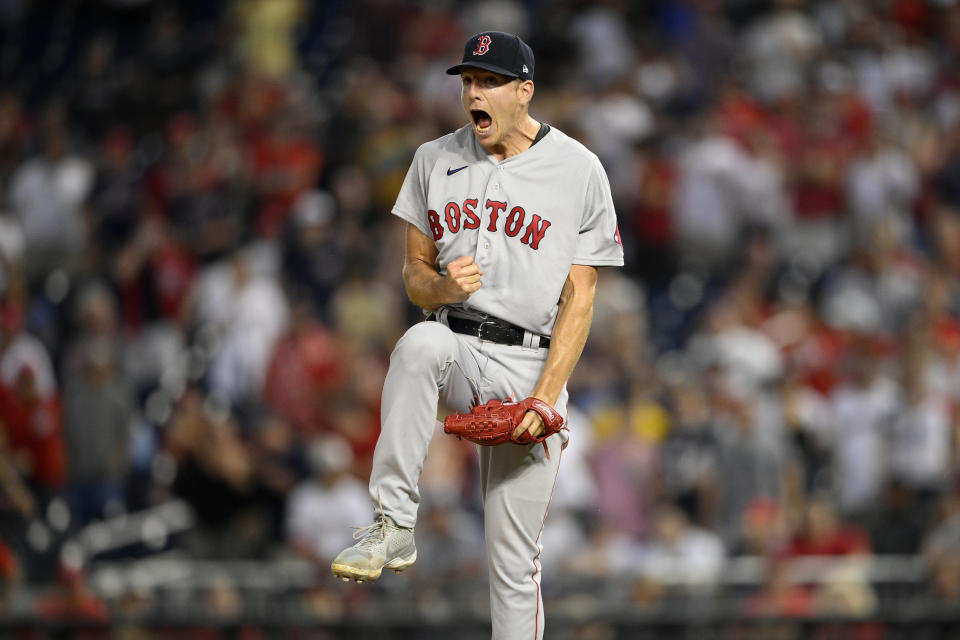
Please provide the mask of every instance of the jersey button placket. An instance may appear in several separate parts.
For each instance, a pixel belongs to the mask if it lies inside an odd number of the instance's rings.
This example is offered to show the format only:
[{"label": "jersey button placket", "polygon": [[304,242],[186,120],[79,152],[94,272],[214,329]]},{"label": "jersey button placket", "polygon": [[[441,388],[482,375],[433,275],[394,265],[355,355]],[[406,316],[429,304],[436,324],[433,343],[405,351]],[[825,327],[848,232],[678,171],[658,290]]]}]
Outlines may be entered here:
[{"label": "jersey button placket", "polygon": [[[490,233],[486,223],[480,228],[480,237],[479,239],[477,253],[482,255],[484,259],[488,258],[491,247],[491,243],[489,239]],[[491,191],[496,192],[500,192],[500,184],[498,175],[493,175],[488,184]],[[503,170],[502,165],[498,164],[496,169]]]}]

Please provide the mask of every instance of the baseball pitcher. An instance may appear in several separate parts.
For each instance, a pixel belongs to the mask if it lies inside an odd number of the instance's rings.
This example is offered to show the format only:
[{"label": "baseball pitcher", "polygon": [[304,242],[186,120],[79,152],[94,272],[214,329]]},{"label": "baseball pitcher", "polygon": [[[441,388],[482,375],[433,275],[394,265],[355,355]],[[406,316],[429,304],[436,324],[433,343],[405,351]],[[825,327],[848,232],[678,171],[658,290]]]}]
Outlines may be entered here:
[{"label": "baseball pitcher", "polygon": [[534,94],[534,56],[530,47],[515,35],[488,30],[468,39],[461,62],[446,71],[461,78],[463,107],[470,123],[456,131],[419,147],[391,212],[407,222],[403,278],[408,297],[425,311],[426,320],[408,329],[393,351],[382,395],[382,430],[375,452],[369,487],[375,515],[373,524],[358,531],[358,543],[342,552],[331,565],[334,574],[348,580],[375,581],[385,568],[401,571],[416,561],[414,530],[420,498],[418,484],[440,401],[457,412],[445,420],[445,431],[481,443],[479,453],[494,640],[538,640],[543,637],[544,619],[540,585],[540,538],[565,442],[566,384],[584,346],[590,328],[598,267],[623,265],[623,253],[607,176],[596,155],[562,132],[531,117],[528,109]]}]

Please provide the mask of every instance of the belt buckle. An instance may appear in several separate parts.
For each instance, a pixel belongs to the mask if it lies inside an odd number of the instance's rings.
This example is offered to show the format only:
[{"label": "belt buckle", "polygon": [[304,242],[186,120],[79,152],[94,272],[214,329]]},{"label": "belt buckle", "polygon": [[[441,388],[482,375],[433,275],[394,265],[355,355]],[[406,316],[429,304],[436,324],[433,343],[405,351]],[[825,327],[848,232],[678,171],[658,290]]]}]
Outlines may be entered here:
[{"label": "belt buckle", "polygon": [[477,337],[482,341],[495,342],[495,340],[484,337],[484,326],[489,325],[496,327],[497,323],[493,321],[489,320],[484,320],[479,323]]}]

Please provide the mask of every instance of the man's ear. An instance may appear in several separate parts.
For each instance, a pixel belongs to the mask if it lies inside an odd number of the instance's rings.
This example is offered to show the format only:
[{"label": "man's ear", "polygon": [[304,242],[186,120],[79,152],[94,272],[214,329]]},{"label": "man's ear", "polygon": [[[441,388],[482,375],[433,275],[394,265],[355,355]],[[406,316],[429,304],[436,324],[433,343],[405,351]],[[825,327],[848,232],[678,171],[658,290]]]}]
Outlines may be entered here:
[{"label": "man's ear", "polygon": [[521,104],[528,104],[534,95],[534,84],[532,80],[521,80],[517,89]]}]

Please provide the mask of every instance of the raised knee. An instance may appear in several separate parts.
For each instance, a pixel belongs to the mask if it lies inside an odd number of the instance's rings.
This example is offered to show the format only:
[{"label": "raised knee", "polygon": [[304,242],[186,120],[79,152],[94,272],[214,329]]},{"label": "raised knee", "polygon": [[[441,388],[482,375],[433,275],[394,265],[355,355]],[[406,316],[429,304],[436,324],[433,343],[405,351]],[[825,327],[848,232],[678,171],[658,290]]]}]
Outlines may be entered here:
[{"label": "raised knee", "polygon": [[435,322],[427,321],[414,324],[399,340],[391,356],[391,364],[404,367],[433,366],[440,365],[453,359],[456,347],[456,341],[449,329],[445,325]]}]

